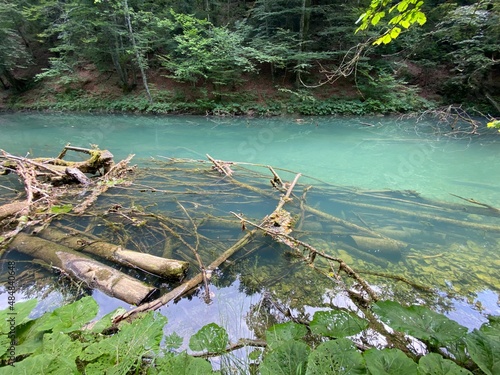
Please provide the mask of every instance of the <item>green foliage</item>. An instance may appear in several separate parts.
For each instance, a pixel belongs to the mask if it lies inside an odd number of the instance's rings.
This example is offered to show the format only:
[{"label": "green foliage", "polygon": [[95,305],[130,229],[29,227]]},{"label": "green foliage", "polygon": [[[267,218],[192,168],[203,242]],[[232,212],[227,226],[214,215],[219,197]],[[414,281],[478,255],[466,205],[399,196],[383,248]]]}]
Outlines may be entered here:
[{"label": "green foliage", "polygon": [[221,327],[214,323],[211,323],[201,328],[196,334],[191,337],[189,344],[190,349],[196,351],[206,351],[212,353],[223,353],[225,350],[229,342],[227,332]]},{"label": "green foliage", "polygon": [[332,341],[327,341],[321,344],[313,351],[309,357],[306,375],[363,375],[367,374],[367,370],[365,360],[361,354],[350,340],[342,338]]},{"label": "green foliage", "polygon": [[399,303],[392,301],[379,301],[373,307],[374,312],[379,316],[381,320],[395,329],[411,335],[433,346],[444,346],[449,343],[463,338],[467,332],[466,328],[440,314],[434,312],[423,306],[415,305],[408,307],[402,307]]},{"label": "green foliage", "polygon": [[[107,334],[105,330],[110,326],[114,312],[91,324],[86,324],[96,316],[97,304],[90,296],[59,308],[36,319],[31,319],[30,314],[36,304],[35,300],[15,304],[10,308],[0,312],[0,374],[80,374],[107,374],[146,373],[151,375],[208,374],[213,373],[211,363],[204,359],[193,357],[185,352],[177,353],[173,351],[181,346],[183,339],[174,333],[165,337],[164,328],[167,320],[164,316],[150,312],[130,323],[123,322],[114,334]],[[430,352],[415,362],[398,349],[371,349],[361,352],[348,337],[368,328],[368,322],[353,314],[342,311],[318,311],[309,325],[312,333],[321,338],[321,343],[315,347],[308,344],[310,337],[307,325],[290,322],[278,324],[266,330],[267,346],[261,358],[260,350],[249,354],[249,361],[256,361],[260,374],[305,374],[309,375],[348,374],[352,375],[377,374],[471,374],[468,370],[443,356],[432,345],[427,348]],[[450,351],[451,343],[463,337],[469,357],[466,362],[474,361],[485,374],[498,374],[500,367],[500,317],[492,317],[479,329],[467,334],[465,328],[422,306],[404,307],[395,302],[383,301],[376,304],[373,308],[390,327],[426,341],[437,341],[442,348]],[[228,335],[225,329],[212,323],[203,327],[190,338],[189,345],[192,350],[214,354],[226,352],[229,342]],[[17,343],[15,367],[7,366],[7,357],[10,340],[5,339],[11,327],[9,319],[13,310],[16,314],[15,326]],[[64,355],[59,354],[64,347]]]},{"label": "green foliage", "polygon": [[356,23],[361,23],[356,31],[365,30],[369,27],[378,25],[381,20],[388,16],[393,16],[387,23],[387,30],[372,43],[378,45],[382,43],[387,44],[398,37],[403,29],[407,29],[416,23],[421,26],[427,22],[426,14],[421,11],[424,1],[420,0],[403,0],[390,7],[391,2],[384,0],[372,0],[368,9],[361,15]]},{"label": "green foliage", "polygon": [[430,353],[420,358],[418,365],[418,371],[419,375],[432,375],[436,374],[451,375],[471,375],[472,373],[466,369],[459,366],[454,362],[450,360],[444,358],[440,355],[436,353]]},{"label": "green foliage", "polygon": [[371,374],[398,375],[402,374],[409,375],[417,375],[417,364],[409,358],[399,349],[388,349],[378,350],[373,348],[365,352],[363,356],[365,359],[367,367]]},{"label": "green foliage", "polygon": [[365,320],[360,318],[356,315],[342,310],[333,310],[331,311],[320,311],[315,313],[310,325],[312,332],[320,335],[333,338],[351,336],[361,332],[368,327],[368,322]]}]

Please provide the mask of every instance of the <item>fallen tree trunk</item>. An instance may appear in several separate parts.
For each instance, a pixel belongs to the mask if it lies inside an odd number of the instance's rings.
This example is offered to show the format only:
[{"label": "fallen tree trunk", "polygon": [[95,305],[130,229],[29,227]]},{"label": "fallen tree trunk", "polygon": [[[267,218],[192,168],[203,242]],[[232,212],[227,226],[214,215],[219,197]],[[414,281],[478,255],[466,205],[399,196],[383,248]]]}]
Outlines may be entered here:
[{"label": "fallen tree trunk", "polygon": [[13,249],[41,260],[61,270],[73,278],[85,282],[89,287],[98,289],[108,295],[114,297],[131,304],[139,305],[153,293],[157,290],[156,289],[121,272],[59,244],[43,239],[23,233],[19,233],[10,244],[9,249]]},{"label": "fallen tree trunk", "polygon": [[114,317],[113,324],[116,324],[126,319],[133,319],[138,313],[156,310],[173,300],[180,297],[196,287],[203,282],[204,279],[203,272],[211,272],[216,269],[230,257],[233,255],[239,250],[249,243],[256,231],[255,229],[246,233],[243,237],[211,263],[207,268],[171,291],[155,300],[137,307],[129,311]]},{"label": "fallen tree trunk", "polygon": [[120,246],[99,240],[98,238],[73,230],[66,232],[51,227],[44,230],[38,234],[41,238],[60,244],[72,249],[93,254],[113,262],[132,268],[136,268],[164,278],[182,278],[187,270],[189,266],[188,262],[171,259],[167,259],[148,254],[130,250],[124,249]]}]

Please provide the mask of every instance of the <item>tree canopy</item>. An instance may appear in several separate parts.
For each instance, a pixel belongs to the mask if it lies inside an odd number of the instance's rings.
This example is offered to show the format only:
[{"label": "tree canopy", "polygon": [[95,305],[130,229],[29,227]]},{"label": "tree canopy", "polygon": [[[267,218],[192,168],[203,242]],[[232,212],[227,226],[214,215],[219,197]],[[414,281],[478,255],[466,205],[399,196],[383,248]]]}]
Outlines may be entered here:
[{"label": "tree canopy", "polygon": [[148,75],[158,75],[203,88],[220,100],[263,73],[273,82],[296,94],[325,82],[336,82],[337,78],[350,78],[362,101],[371,100],[373,85],[384,91],[401,94],[407,99],[410,91],[432,92],[442,104],[471,104],[482,110],[499,112],[498,55],[500,49],[499,4],[485,0],[450,3],[416,0],[376,0],[348,3],[336,0],[259,0],[251,1],[231,0],[223,3],[207,0],[202,2],[169,0],[24,0],[15,3],[0,0],[0,75],[4,88],[22,90],[36,81],[55,80],[65,87],[75,88],[80,84],[77,72],[91,65],[104,74],[110,73],[124,92],[144,89],[152,105],[155,94],[154,82],[150,91]]}]

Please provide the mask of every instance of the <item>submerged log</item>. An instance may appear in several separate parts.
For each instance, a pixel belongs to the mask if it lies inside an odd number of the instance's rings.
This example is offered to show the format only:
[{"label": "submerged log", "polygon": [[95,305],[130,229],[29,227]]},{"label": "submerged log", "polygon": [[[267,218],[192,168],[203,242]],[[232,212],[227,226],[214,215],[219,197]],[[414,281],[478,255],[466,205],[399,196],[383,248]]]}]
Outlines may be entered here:
[{"label": "submerged log", "polygon": [[113,262],[129,267],[139,269],[164,278],[182,278],[187,270],[189,266],[188,262],[171,259],[167,259],[148,254],[130,250],[124,249],[120,246],[116,245],[100,240],[93,236],[89,235],[73,230],[67,233],[57,229],[50,227],[37,234],[43,239],[58,243],[75,250],[93,254]]},{"label": "submerged log", "polygon": [[23,233],[19,233],[10,244],[9,249],[13,249],[41,260],[61,270],[73,278],[85,282],[89,287],[98,289],[108,295],[119,299],[131,304],[138,305],[154,293],[157,289],[131,277],[121,272],[66,247],[53,242]]},{"label": "submerged log", "polygon": [[29,202],[27,201],[17,201],[11,203],[0,206],[0,220],[2,220],[9,217],[17,214],[29,207]]}]

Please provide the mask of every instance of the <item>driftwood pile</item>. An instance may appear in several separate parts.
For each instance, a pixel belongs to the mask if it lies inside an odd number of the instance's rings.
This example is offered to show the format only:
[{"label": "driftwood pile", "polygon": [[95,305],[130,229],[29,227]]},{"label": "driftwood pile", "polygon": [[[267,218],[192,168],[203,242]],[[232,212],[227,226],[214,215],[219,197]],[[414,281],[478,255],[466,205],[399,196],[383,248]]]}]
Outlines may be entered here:
[{"label": "driftwood pile", "polygon": [[[56,158],[29,158],[15,156],[1,150],[0,161],[0,174],[16,173],[25,186],[25,199],[0,206],[0,244],[4,249],[15,250],[28,255],[60,271],[71,278],[85,283],[87,287],[96,288],[107,294],[132,304],[138,305],[156,292],[157,288],[147,284],[101,262],[99,258],[115,264],[139,270],[162,278],[179,279],[183,278],[189,266],[188,262],[162,258],[129,250],[102,240],[90,234],[76,231],[70,228],[57,228],[49,227],[50,222],[60,213],[82,214],[110,187],[122,181],[129,170],[128,163],[132,156],[115,164],[111,152],[97,148],[87,149],[67,145]],[[86,161],[67,161],[62,159],[69,150],[90,155]],[[60,206],[58,202],[72,200],[83,193],[88,192],[86,197],[75,204]],[[97,260],[82,253],[97,256]],[[32,235],[26,234],[32,230]]]}]

